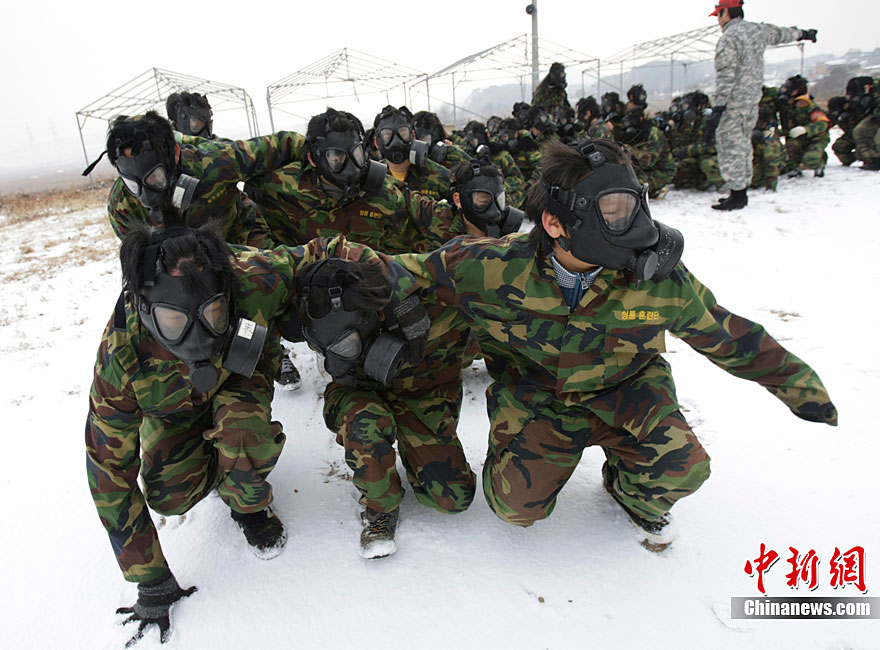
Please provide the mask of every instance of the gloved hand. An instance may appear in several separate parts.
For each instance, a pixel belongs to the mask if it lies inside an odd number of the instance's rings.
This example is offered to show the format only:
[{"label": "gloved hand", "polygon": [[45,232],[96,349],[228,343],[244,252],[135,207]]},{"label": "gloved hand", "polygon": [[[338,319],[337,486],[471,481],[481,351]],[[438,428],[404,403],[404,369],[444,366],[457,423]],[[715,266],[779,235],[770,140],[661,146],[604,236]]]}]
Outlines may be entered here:
[{"label": "gloved hand", "polygon": [[128,618],[122,621],[123,625],[133,622],[140,622],[137,631],[127,643],[125,647],[129,648],[142,638],[145,630],[150,625],[154,624],[158,625],[160,632],[160,640],[164,645],[170,637],[170,624],[169,613],[171,605],[183,598],[188,597],[198,589],[194,586],[187,589],[181,589],[170,570],[167,575],[155,580],[138,584],[138,600],[133,606],[117,608],[116,614],[131,614]]},{"label": "gloved hand", "polygon": [[426,310],[417,294],[412,294],[393,308],[393,313],[408,345],[409,359],[410,365],[417,365],[424,357],[428,333],[431,323]]},{"label": "gloved hand", "polygon": [[803,126],[797,126],[792,128],[789,132],[788,137],[794,139],[801,137],[807,133],[807,129]]},{"label": "gloved hand", "polygon": [[673,154],[676,160],[680,161],[684,159],[688,156],[687,147],[681,147],[676,149]]},{"label": "gloved hand", "polygon": [[792,412],[798,417],[807,421],[827,424],[831,426],[837,426],[838,422],[838,414],[835,406],[830,402],[819,404],[815,402],[809,402],[792,409]]},{"label": "gloved hand", "polygon": [[808,29],[806,30],[802,30],[797,40],[800,41],[808,40],[814,43],[818,42],[817,41],[817,29]]},{"label": "gloved hand", "polygon": [[715,141],[715,133],[720,123],[721,117],[726,109],[726,105],[713,107],[712,115],[707,119],[704,137],[704,145],[708,147],[713,145]]}]

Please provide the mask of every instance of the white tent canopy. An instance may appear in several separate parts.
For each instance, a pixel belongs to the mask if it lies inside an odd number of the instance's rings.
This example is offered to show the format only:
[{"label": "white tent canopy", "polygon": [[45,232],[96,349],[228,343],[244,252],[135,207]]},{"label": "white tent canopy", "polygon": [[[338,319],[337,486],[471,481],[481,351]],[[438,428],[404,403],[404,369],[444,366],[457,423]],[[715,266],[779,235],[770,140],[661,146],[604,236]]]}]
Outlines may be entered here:
[{"label": "white tent canopy", "polygon": [[195,92],[206,95],[214,113],[232,110],[244,110],[250,138],[260,134],[254,105],[248,93],[242,88],[158,68],[151,68],[76,112],[77,124],[87,165],[89,158],[83,136],[83,129],[90,118],[110,121],[120,115],[138,115],[153,109],[164,114],[166,97],[175,92]]},{"label": "white tent canopy", "polygon": [[[351,104],[360,104],[361,95],[383,94],[385,103],[392,104],[392,90],[401,103],[411,105],[408,89],[415,81],[424,78],[426,74],[417,70],[349,48],[343,48],[268,86],[266,95],[272,129],[275,130],[275,112],[285,113],[305,122],[314,114],[323,111],[329,101],[333,101],[334,107],[355,112]],[[370,106],[371,116],[381,107]]]}]

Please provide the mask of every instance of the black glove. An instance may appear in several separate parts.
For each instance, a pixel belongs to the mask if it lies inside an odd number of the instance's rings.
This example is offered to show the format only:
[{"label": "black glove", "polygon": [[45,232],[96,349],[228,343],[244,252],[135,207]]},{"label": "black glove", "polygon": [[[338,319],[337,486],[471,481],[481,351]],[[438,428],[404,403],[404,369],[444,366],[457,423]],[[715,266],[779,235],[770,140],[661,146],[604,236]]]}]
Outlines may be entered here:
[{"label": "black glove", "polygon": [[680,161],[688,157],[687,147],[681,147],[676,149],[673,154],[676,160]]},{"label": "black glove", "polygon": [[706,128],[704,136],[704,146],[709,147],[715,143],[715,133],[720,123],[721,117],[723,113],[726,109],[726,105],[714,107],[712,114],[708,119],[706,123]]},{"label": "black glove", "polygon": [[792,409],[793,413],[800,418],[811,422],[824,423],[833,426],[837,426],[838,422],[838,414],[835,406],[830,402],[819,404],[815,402],[809,402]]},{"label": "black glove", "polygon": [[805,30],[801,30],[800,34],[797,40],[800,41],[808,40],[814,43],[818,42],[817,41],[817,29],[809,29]]},{"label": "black glove", "polygon": [[171,605],[181,599],[189,596],[198,589],[194,586],[187,589],[181,589],[170,570],[167,575],[155,580],[138,584],[138,600],[133,606],[117,608],[116,614],[132,614],[123,621],[123,625],[133,622],[139,622],[139,626],[136,632],[126,644],[126,648],[130,647],[143,637],[144,632],[149,625],[154,624],[159,626],[161,643],[166,643],[170,636],[170,624],[169,613]]},{"label": "black glove", "polygon": [[426,310],[417,294],[412,294],[393,308],[393,313],[396,318],[401,331],[408,345],[409,359],[410,365],[417,365],[424,358],[427,339],[431,323]]}]

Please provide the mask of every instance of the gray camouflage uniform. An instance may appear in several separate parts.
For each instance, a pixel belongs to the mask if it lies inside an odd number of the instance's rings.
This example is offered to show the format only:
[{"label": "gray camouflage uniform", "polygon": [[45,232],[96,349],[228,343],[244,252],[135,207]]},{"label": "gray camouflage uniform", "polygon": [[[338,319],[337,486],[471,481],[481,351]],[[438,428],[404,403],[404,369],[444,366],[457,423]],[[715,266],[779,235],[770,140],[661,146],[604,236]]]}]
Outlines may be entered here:
[{"label": "gray camouflage uniform", "polygon": [[724,25],[722,35],[717,44],[715,57],[716,79],[714,106],[726,106],[716,133],[719,165],[722,177],[732,190],[744,190],[752,181],[752,150],[751,135],[758,116],[758,105],[761,98],[764,72],[764,51],[767,46],[796,41],[802,32],[797,27],[781,27],[769,24],[748,22],[741,18],[734,18]]}]

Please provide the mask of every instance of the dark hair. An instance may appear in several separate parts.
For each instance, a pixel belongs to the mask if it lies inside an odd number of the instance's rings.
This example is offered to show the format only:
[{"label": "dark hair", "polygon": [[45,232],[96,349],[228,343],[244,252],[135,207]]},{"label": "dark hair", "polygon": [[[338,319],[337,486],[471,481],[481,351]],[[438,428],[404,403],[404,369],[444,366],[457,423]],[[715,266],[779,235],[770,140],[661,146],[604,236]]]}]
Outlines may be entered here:
[{"label": "dark hair", "polygon": [[170,122],[154,111],[148,111],[145,115],[129,116],[121,115],[112,120],[108,128],[106,148],[111,164],[116,165],[116,161],[123,150],[133,146],[141,139],[146,138],[152,149],[163,160],[172,161],[175,144],[174,133]]},{"label": "dark hair", "polygon": [[590,96],[579,99],[576,104],[577,119],[584,120],[588,111],[590,112],[592,118],[597,118],[600,114],[600,108],[594,96]]},{"label": "dark hair", "polygon": [[[557,141],[551,141],[543,147],[541,162],[541,177],[547,184],[565,189],[572,189],[580,182],[592,174],[593,170],[587,158],[576,147]],[[529,188],[525,205],[525,214],[535,224],[529,235],[529,241],[536,249],[540,248],[545,232],[542,220],[542,215],[545,209],[545,190],[542,183],[536,182]],[[598,139],[592,141],[598,151],[603,154],[608,163],[632,165],[630,154],[618,144],[609,140]]]},{"label": "dark hair", "polygon": [[310,120],[307,128],[306,137],[307,142],[312,143],[319,138],[331,131],[344,132],[354,130],[363,137],[364,129],[362,123],[357,117],[350,113],[329,108],[323,113],[313,116]]},{"label": "dark hair", "polygon": [[174,122],[178,111],[181,107],[190,106],[211,110],[211,106],[206,96],[198,93],[192,93],[184,91],[178,93],[172,93],[166,100],[166,112],[168,119]]},{"label": "dark hair", "polygon": [[744,18],[744,11],[742,7],[731,7],[726,10],[730,19],[740,18]]},{"label": "dark hair", "polygon": [[378,128],[379,122],[385,119],[392,118],[399,118],[412,125],[413,119],[413,115],[405,105],[397,108],[387,105],[375,118],[373,124],[373,128]]},{"label": "dark hair", "polygon": [[151,244],[158,243],[160,247],[156,260],[165,272],[179,271],[190,289],[195,289],[201,282],[199,271],[207,269],[215,271],[220,277],[224,292],[231,293],[236,283],[235,273],[232,265],[233,253],[220,234],[219,222],[211,222],[197,229],[187,228],[176,228],[166,231],[167,238],[159,240],[160,232],[142,223],[133,224],[123,241],[120,250],[120,259],[124,284],[132,294],[138,295],[143,284],[145,255]]},{"label": "dark hair", "polygon": [[[341,282],[343,291],[342,298],[344,308],[349,311],[358,310],[369,312],[381,311],[392,298],[392,287],[381,265],[377,263],[356,262],[332,258],[325,261],[308,263],[296,271],[295,286],[297,294],[302,296],[305,282],[310,270],[317,264],[324,264],[327,270],[344,269]],[[331,309],[329,293],[324,287],[312,286],[309,291],[308,308],[311,315],[315,318],[324,317]]]},{"label": "dark hair", "polygon": [[482,134],[484,134],[487,132],[487,128],[485,124],[476,120],[472,120],[466,124],[463,130],[465,134],[466,133],[477,131]]},{"label": "dark hair", "polygon": [[[472,164],[474,160],[464,161],[455,166],[451,171],[452,181],[453,188],[466,183],[474,178],[474,173]],[[480,160],[480,174],[492,177],[500,177],[502,174],[495,165],[488,161],[484,160]]]},{"label": "dark hair", "polygon": [[428,111],[419,111],[413,116],[412,123],[417,135],[423,135],[426,133],[431,133],[435,141],[442,141],[447,139],[448,137],[442,122],[436,114]]}]

